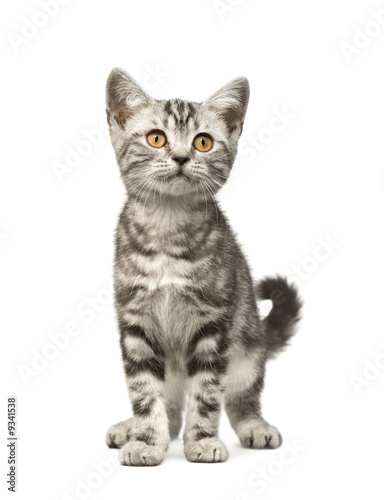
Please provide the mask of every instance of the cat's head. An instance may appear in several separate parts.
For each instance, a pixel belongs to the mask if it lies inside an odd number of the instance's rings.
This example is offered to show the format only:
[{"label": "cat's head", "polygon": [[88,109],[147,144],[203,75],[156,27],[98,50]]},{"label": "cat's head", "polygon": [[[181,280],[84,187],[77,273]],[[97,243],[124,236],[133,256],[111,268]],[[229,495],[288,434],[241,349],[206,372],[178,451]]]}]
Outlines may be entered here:
[{"label": "cat's head", "polygon": [[202,103],[191,102],[179,99],[163,100],[156,100],[149,96],[132,77],[123,70],[116,68],[110,73],[107,83],[106,96],[107,113],[111,139],[124,183],[129,193],[146,193],[155,192],[165,196],[187,196],[202,197],[216,193],[227,180],[237,152],[237,144],[241,133],[249,98],[249,87],[248,80],[242,77],[232,80]]}]

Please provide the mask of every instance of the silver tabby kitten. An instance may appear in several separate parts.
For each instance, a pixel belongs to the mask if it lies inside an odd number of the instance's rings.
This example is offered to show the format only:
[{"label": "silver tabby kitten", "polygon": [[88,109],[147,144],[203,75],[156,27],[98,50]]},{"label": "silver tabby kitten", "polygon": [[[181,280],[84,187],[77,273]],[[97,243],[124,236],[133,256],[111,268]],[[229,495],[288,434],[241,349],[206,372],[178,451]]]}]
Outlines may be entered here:
[{"label": "silver tabby kitten", "polygon": [[[126,379],[134,417],[112,426],[106,436],[107,446],[120,448],[119,457],[122,465],[158,465],[164,458],[170,439],[177,437],[181,428],[185,394],[188,394],[184,440],[185,456],[191,462],[221,462],[227,459],[228,451],[218,436],[220,410],[224,405],[233,428],[244,446],[250,448],[276,448],[283,442],[279,431],[262,418],[260,402],[266,361],[284,347],[293,333],[299,314],[300,302],[295,291],[281,278],[268,278],[255,285],[246,261],[228,221],[218,206],[214,196],[229,176],[235,157],[249,98],[249,85],[246,78],[235,79],[200,104],[179,99],[154,100],[123,70],[114,68],[107,81],[107,112],[111,139],[128,197],[119,219],[116,237],[115,282],[115,301],[119,323],[121,347]],[[257,300],[271,299],[274,307],[264,320],[259,319]]]}]

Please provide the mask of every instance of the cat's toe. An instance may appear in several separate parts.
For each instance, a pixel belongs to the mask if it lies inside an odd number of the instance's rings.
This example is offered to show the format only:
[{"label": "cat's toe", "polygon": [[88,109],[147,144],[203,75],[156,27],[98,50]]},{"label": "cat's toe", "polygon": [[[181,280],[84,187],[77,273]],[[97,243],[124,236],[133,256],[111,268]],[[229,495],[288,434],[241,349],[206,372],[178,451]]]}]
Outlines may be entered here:
[{"label": "cat's toe", "polygon": [[111,426],[106,435],[105,440],[106,443],[109,448],[120,448],[129,441],[129,436],[132,430],[133,424],[133,418],[125,420]]},{"label": "cat's toe", "polygon": [[237,430],[238,435],[242,445],[248,448],[259,449],[274,449],[279,447],[282,443],[282,437],[277,428],[269,424],[263,420],[245,421]]},{"label": "cat's toe", "polygon": [[155,466],[161,464],[165,456],[166,450],[160,446],[154,445],[147,445],[146,443],[139,441],[130,441],[122,447],[119,453],[119,460],[122,466]]},{"label": "cat's toe", "polygon": [[212,463],[222,462],[226,461],[229,455],[226,447],[222,441],[216,438],[205,438],[198,441],[190,440],[186,442],[184,449],[185,455],[187,459],[191,462],[195,462]]}]

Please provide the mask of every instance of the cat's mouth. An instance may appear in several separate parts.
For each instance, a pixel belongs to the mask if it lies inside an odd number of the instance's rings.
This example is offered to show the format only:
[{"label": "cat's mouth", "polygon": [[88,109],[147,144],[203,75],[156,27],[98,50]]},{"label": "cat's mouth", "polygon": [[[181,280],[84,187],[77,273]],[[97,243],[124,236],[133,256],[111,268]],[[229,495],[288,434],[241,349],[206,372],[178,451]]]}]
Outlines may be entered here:
[{"label": "cat's mouth", "polygon": [[173,195],[177,196],[190,194],[195,193],[198,188],[199,183],[196,182],[196,178],[193,174],[187,173],[180,169],[175,173],[167,175],[159,175],[158,179],[159,181],[158,188],[162,193],[166,193],[169,195]]}]

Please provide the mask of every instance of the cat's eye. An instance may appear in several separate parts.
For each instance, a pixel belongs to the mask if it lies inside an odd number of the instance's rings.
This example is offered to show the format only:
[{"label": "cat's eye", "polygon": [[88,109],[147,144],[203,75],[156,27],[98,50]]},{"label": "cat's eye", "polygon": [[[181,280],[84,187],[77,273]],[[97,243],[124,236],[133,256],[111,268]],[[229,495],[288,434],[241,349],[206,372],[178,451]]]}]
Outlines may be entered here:
[{"label": "cat's eye", "polygon": [[201,134],[195,137],[193,144],[196,149],[201,152],[206,152],[210,150],[212,148],[213,144],[213,140],[209,136],[204,134]]},{"label": "cat's eye", "polygon": [[147,141],[152,147],[159,148],[163,147],[166,143],[167,141],[166,137],[164,133],[160,131],[151,131],[147,136]]}]

